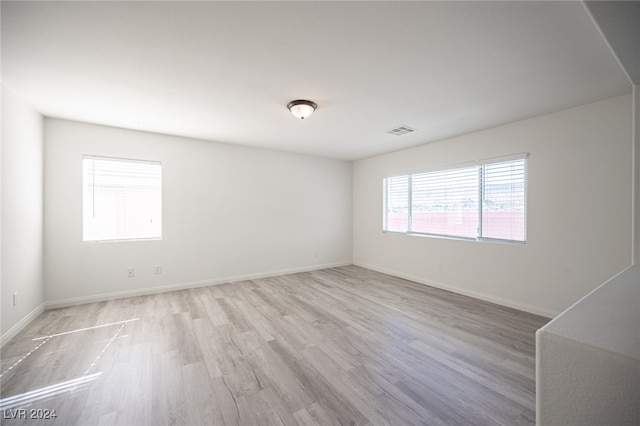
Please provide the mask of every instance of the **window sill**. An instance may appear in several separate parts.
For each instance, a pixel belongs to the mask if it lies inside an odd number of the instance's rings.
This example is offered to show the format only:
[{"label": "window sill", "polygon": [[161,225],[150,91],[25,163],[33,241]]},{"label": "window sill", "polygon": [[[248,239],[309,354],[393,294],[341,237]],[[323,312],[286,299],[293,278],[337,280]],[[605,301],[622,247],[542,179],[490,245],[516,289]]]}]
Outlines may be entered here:
[{"label": "window sill", "polygon": [[522,246],[526,245],[526,241],[507,240],[486,238],[479,238],[463,237],[433,234],[410,232],[388,231],[384,230],[381,232],[386,233],[409,236],[421,237],[450,240],[473,242],[482,243],[495,243],[500,244]]}]

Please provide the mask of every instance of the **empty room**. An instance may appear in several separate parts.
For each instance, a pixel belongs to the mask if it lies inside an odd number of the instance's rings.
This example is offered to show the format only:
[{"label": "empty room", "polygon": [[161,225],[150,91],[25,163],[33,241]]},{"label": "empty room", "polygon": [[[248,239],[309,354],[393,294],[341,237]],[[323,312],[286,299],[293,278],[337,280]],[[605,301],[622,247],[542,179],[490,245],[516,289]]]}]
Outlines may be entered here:
[{"label": "empty room", "polygon": [[638,425],[640,412],[640,3],[636,1],[455,1],[451,2],[285,1],[1,1],[2,139],[0,149],[1,292],[0,417],[1,424],[119,425]]}]

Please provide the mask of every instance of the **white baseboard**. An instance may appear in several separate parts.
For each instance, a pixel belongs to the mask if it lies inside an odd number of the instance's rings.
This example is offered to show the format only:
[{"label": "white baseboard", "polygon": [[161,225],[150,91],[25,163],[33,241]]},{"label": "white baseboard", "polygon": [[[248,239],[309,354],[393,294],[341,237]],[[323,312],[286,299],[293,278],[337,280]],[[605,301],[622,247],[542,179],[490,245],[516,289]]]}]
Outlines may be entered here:
[{"label": "white baseboard", "polygon": [[557,316],[560,312],[551,311],[539,307],[521,303],[473,291],[462,289],[458,287],[436,281],[428,280],[415,276],[388,269],[375,266],[360,262],[354,261],[354,265],[408,280],[421,284],[445,290],[477,299],[516,309],[522,311],[531,313],[549,318]]},{"label": "white baseboard", "polygon": [[45,305],[43,302],[23,318],[14,326],[3,335],[0,338],[0,347],[2,347],[7,343],[30,323],[39,315],[45,310]]},{"label": "white baseboard", "polygon": [[241,281],[264,278],[323,269],[335,267],[352,265],[351,261],[340,262],[296,268],[285,269],[281,270],[211,279],[153,287],[87,296],[57,300],[45,302],[44,307],[47,310],[77,305],[138,296],[174,291]]}]

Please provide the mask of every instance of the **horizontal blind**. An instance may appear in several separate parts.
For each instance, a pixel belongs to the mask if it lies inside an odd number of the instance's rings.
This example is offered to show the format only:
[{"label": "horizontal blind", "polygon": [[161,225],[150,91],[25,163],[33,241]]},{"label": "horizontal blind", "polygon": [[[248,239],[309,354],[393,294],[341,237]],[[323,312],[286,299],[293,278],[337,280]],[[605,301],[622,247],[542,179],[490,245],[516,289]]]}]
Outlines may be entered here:
[{"label": "horizontal blind", "polygon": [[411,232],[430,234],[475,238],[477,234],[478,224],[478,167],[467,167],[412,175],[411,180],[412,184],[411,193],[412,207]]},{"label": "horizontal blind", "polygon": [[385,203],[384,230],[395,232],[408,232],[409,228],[409,176],[403,176],[391,177],[385,179]]},{"label": "horizontal blind", "polygon": [[83,160],[83,241],[94,241],[161,238],[162,222],[162,171],[160,162],[139,161],[85,156]]},{"label": "horizontal blind", "polygon": [[482,238],[518,241],[525,241],[526,237],[525,233],[526,195],[526,159],[515,160],[489,164],[485,164],[482,182],[482,193],[483,197],[482,208]]},{"label": "horizontal blind", "polygon": [[527,162],[528,154],[524,153],[510,156],[476,161],[422,173],[386,178],[384,182],[384,230],[405,233],[483,240],[496,240],[518,242],[526,242],[526,212]]}]

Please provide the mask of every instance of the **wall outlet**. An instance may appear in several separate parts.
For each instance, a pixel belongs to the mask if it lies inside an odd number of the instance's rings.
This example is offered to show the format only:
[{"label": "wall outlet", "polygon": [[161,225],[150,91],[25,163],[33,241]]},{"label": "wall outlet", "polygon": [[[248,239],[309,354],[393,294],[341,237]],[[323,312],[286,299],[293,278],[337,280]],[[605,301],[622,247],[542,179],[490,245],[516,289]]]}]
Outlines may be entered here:
[{"label": "wall outlet", "polygon": [[13,295],[13,305],[14,307],[18,305],[18,292],[14,292]]},{"label": "wall outlet", "polygon": [[127,271],[127,276],[128,278],[132,278],[136,275],[135,274],[134,268],[128,268]]},{"label": "wall outlet", "polygon": [[162,272],[162,266],[160,265],[156,265],[155,267],[154,265],[153,271],[154,269],[154,274],[161,274]]},{"label": "wall outlet", "polygon": [[443,266],[441,262],[440,262],[438,263],[437,264],[437,269],[440,273],[443,270]]}]

